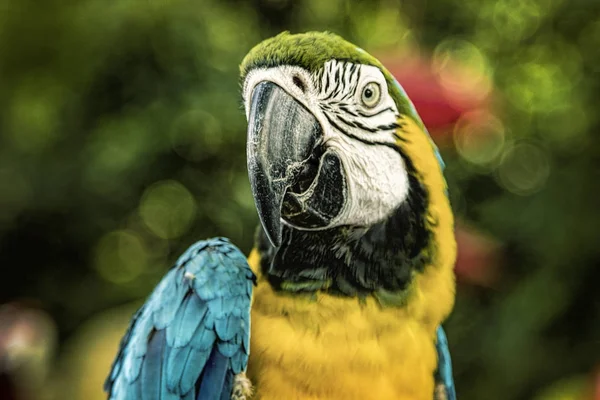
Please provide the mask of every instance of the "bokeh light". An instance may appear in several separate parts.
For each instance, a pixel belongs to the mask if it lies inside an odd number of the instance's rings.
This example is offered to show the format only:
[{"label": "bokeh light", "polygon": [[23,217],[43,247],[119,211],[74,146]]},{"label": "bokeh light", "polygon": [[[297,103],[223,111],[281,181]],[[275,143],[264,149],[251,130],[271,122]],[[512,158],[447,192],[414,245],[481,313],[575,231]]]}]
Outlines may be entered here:
[{"label": "bokeh light", "polygon": [[156,182],[145,191],[140,203],[140,215],[145,223],[152,233],[161,238],[166,239],[173,239],[179,237],[187,231],[192,223],[196,213],[196,204],[194,198],[191,194],[181,183],[171,180]]},{"label": "bokeh light", "polygon": [[457,101],[463,99],[470,102],[474,100],[480,100],[486,97],[489,93],[491,89],[491,71],[486,58],[482,52],[472,43],[463,39],[455,38],[449,38],[439,43],[434,50],[432,64],[433,71],[437,74],[444,88],[451,93],[451,97]]},{"label": "bokeh light", "polygon": [[174,151],[185,159],[192,161],[199,161],[209,157],[213,156],[219,152],[224,143],[223,139],[220,133],[221,127],[218,120],[212,115],[199,108],[195,108],[179,115],[174,121],[170,135]]},{"label": "bokeh light", "polygon": [[127,230],[112,231],[101,238],[96,248],[95,255],[95,267],[99,275],[104,279],[112,283],[121,284],[129,282],[135,279],[143,272],[147,265],[147,249],[142,239],[135,232]]},{"label": "bokeh light", "polygon": [[493,11],[493,25],[504,38],[515,41],[526,39],[532,35],[539,27],[543,13],[542,6],[538,1],[532,0],[502,0],[495,3]]},{"label": "bokeh light", "polygon": [[497,117],[486,111],[473,111],[463,115],[457,122],[454,128],[454,140],[457,151],[463,158],[473,164],[481,166],[492,166],[502,152],[505,141],[505,129],[502,123]]},{"label": "bokeh light", "polygon": [[548,113],[564,107],[567,105],[571,97],[572,83],[558,65],[542,62],[529,62],[527,63],[515,66],[511,74],[511,80],[507,88],[508,97],[513,103],[517,107],[526,112],[541,112]]},{"label": "bokeh light", "polygon": [[60,107],[67,97],[65,90],[55,79],[46,75],[33,75],[19,85],[13,94],[13,100],[9,113],[8,132],[13,145],[18,149],[26,153],[36,153],[42,151],[45,147],[49,146],[59,138],[60,134],[58,127]]},{"label": "bokeh light", "polygon": [[498,177],[501,184],[510,192],[520,195],[530,195],[542,189],[547,180],[550,173],[550,162],[547,153],[540,147],[532,143],[520,142],[508,148],[503,155],[501,163],[498,169]]},{"label": "bokeh light", "polygon": [[[32,307],[25,303],[8,303],[0,306],[0,374],[13,376],[18,393],[25,398],[34,398],[47,386],[47,382],[51,374],[56,351],[57,337],[57,326],[51,316],[45,311]],[[5,394],[2,387],[0,387],[0,395]]]}]

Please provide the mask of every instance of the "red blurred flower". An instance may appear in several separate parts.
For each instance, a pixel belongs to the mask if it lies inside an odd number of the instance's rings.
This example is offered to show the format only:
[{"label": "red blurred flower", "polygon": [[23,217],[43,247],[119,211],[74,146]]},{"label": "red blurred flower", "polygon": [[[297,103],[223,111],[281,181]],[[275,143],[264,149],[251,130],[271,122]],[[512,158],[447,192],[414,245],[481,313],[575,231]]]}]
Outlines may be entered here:
[{"label": "red blurred flower", "polygon": [[459,222],[456,227],[456,236],[458,251],[455,267],[455,271],[458,281],[479,286],[490,287],[496,282],[499,277],[499,270],[501,254],[501,247],[500,243],[491,237],[486,235],[471,227]]},{"label": "red blurred flower", "polygon": [[[441,82],[440,75],[433,72],[432,61],[428,58],[424,58],[417,55],[395,55],[387,54],[380,57],[382,62],[403,87],[414,104],[425,125],[433,136],[438,139],[452,131],[452,127],[464,113],[477,109],[487,108],[489,101],[488,93],[477,92],[470,90],[461,91],[454,89],[450,89]],[[447,68],[446,77],[455,73],[458,79],[464,79],[464,71],[460,71],[459,68]]]}]

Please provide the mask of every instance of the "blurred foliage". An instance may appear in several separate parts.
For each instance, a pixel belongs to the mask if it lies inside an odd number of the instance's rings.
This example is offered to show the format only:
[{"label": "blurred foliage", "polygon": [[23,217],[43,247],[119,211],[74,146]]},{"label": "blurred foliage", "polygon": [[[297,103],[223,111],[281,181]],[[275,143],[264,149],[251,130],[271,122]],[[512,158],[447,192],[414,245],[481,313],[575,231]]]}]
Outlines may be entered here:
[{"label": "blurred foliage", "polygon": [[451,144],[443,147],[452,201],[457,215],[503,243],[501,274],[491,288],[460,284],[455,311],[447,324],[460,399],[528,399],[552,383],[571,376],[586,376],[600,363],[600,267],[598,193],[600,177],[600,117],[596,110],[600,100],[600,3],[582,0],[500,0],[492,3],[467,0],[360,0],[249,0],[47,0],[43,2],[0,0],[0,263],[3,267],[0,303],[16,298],[34,299],[57,320],[61,344],[73,336],[75,329],[96,312],[146,296],[179,252],[197,239],[219,235],[228,236],[245,251],[250,250],[257,221],[245,171],[245,121],[239,96],[238,63],[254,44],[281,31],[333,30],[375,54],[431,54],[431,67],[440,83],[452,94],[491,98],[491,109],[467,114],[454,127]]}]

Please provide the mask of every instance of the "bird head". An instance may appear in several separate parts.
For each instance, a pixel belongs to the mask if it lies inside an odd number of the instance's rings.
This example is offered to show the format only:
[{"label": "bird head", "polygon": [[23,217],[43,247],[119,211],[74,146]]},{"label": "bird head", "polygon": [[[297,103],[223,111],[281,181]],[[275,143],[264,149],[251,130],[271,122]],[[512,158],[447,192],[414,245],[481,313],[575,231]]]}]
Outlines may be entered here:
[{"label": "bird head", "polygon": [[452,218],[448,203],[441,159],[406,93],[379,61],[358,47],[333,34],[313,32],[294,35],[285,32],[256,45],[244,59],[241,66],[242,95],[248,123],[247,156],[249,179],[262,227],[263,268],[272,279],[288,290],[333,289],[349,295],[384,291],[397,292],[406,288],[414,272],[432,263],[438,248],[435,226],[441,223],[452,229]]}]

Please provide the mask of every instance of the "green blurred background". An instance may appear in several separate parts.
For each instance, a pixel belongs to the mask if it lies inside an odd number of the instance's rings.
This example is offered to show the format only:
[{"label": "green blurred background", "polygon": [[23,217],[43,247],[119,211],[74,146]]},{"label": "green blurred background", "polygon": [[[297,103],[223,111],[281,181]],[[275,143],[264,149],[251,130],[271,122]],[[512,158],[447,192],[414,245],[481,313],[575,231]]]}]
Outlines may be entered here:
[{"label": "green blurred background", "polygon": [[443,153],[452,202],[458,221],[458,294],[455,310],[446,325],[454,361],[459,399],[600,399],[600,232],[600,136],[600,3],[582,0],[405,0],[346,1],[342,0],[69,0],[0,0],[0,349],[0,399],[100,399],[102,383],[128,319],[182,250],[198,239],[219,235],[228,236],[246,252],[250,250],[257,221],[245,170],[245,123],[239,92],[238,63],[254,44],[281,31],[331,30],[378,56],[406,88]]}]

